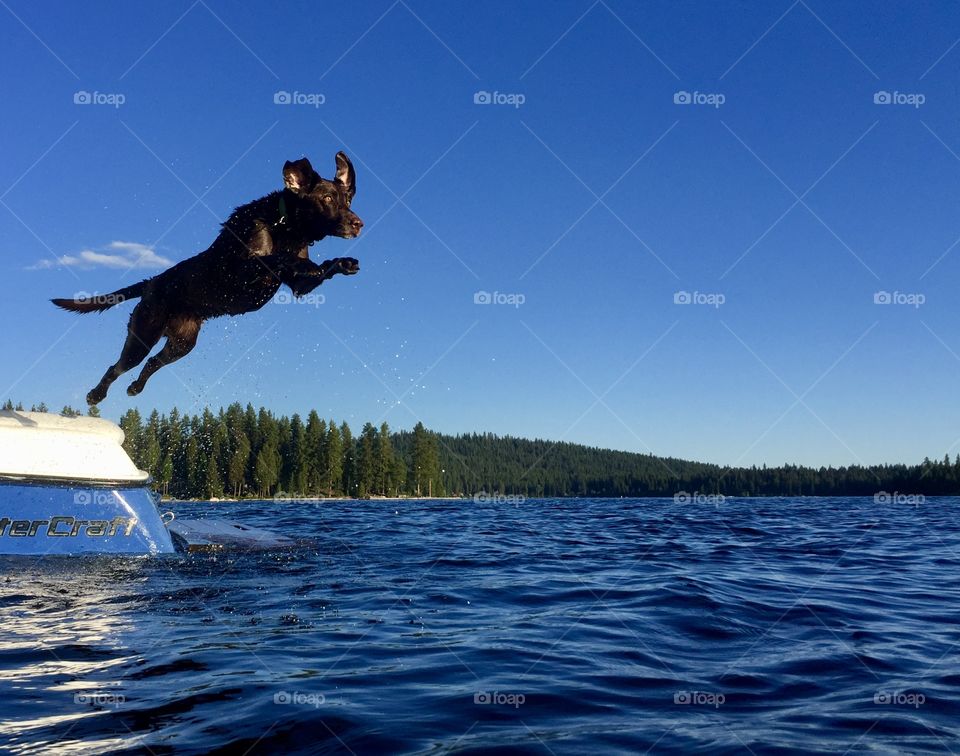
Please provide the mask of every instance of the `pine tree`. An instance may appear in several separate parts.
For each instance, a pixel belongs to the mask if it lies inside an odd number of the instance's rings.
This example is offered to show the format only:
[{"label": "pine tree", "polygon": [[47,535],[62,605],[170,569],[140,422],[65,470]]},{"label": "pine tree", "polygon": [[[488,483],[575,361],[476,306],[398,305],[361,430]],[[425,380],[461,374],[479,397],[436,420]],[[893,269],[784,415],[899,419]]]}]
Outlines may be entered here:
[{"label": "pine tree", "polygon": [[290,483],[292,476],[293,452],[291,430],[291,421],[285,415],[275,419],[277,446],[280,462],[278,469],[279,473],[278,488],[286,492],[291,492]]},{"label": "pine tree", "polygon": [[393,488],[392,495],[399,495],[406,488],[407,466],[403,459],[399,456],[394,456],[391,465],[391,479]]},{"label": "pine tree", "polygon": [[121,416],[119,424],[124,433],[124,437],[123,446],[136,465],[142,467],[141,454],[141,418],[140,413],[134,408],[128,410]]},{"label": "pine tree", "polygon": [[331,418],[328,424],[328,428],[326,440],[326,456],[327,464],[324,474],[324,478],[326,486],[326,496],[332,496],[342,492],[343,478],[343,443],[341,433]]},{"label": "pine tree", "polygon": [[191,436],[191,429],[188,417],[181,415],[175,406],[170,412],[169,421],[169,437],[170,448],[173,454],[174,471],[173,476],[173,495],[179,497],[189,497],[189,472],[187,458],[187,444]]},{"label": "pine tree", "polygon": [[274,441],[270,440],[261,448],[256,457],[254,472],[254,481],[257,487],[259,497],[264,498],[272,495],[273,489],[279,479],[280,455]]},{"label": "pine tree", "polygon": [[323,459],[327,452],[324,435],[325,431],[325,424],[320,418],[316,411],[311,411],[308,416],[305,432],[306,478],[306,488],[309,493],[319,495],[323,487],[324,472],[323,465]]},{"label": "pine tree", "polygon": [[363,427],[359,441],[358,470],[357,480],[358,486],[357,496],[364,498],[378,492],[382,478],[380,471],[379,444],[379,434],[377,430],[371,423],[367,422]]},{"label": "pine tree", "polygon": [[394,451],[387,422],[383,422],[379,431],[378,467],[379,477],[379,490],[385,496],[396,495],[396,483],[394,479]]},{"label": "pine tree", "polygon": [[183,454],[182,445],[182,438],[179,414],[174,407],[169,417],[165,415],[161,416],[159,440],[163,460],[161,464],[161,480],[164,485],[164,495],[179,495],[182,488],[181,463]]},{"label": "pine tree", "polygon": [[240,497],[246,484],[247,471],[251,452],[250,442],[242,429],[237,429],[235,433],[236,441],[234,450],[229,462],[228,473],[228,483],[235,497]]},{"label": "pine tree", "polygon": [[207,499],[220,498],[223,494],[223,475],[220,465],[223,454],[223,448],[225,441],[225,431],[221,427],[219,420],[209,409],[205,409],[200,423],[200,457],[206,459],[205,463],[201,462],[199,473],[202,496]]},{"label": "pine tree", "polygon": [[161,451],[159,438],[160,428],[160,420],[158,411],[153,410],[149,416],[146,424],[141,434],[140,463],[143,469],[155,478],[159,477],[159,469],[161,458]]},{"label": "pine tree", "polygon": [[173,477],[173,456],[167,451],[164,455],[159,467],[159,473],[157,477],[157,483],[160,485],[162,494],[165,496],[169,495],[169,487]]},{"label": "pine tree", "polygon": [[224,472],[226,486],[232,497],[239,497],[242,489],[246,482],[246,476],[249,454],[249,440],[247,440],[247,448],[246,455],[238,465],[234,460],[238,456],[238,449],[241,437],[246,438],[246,434],[244,430],[244,409],[238,402],[232,402],[222,414],[221,422],[223,443],[221,468]]},{"label": "pine tree", "polygon": [[251,449],[255,451],[259,449],[262,444],[262,440],[260,430],[259,418],[263,416],[264,411],[261,407],[260,415],[249,402],[244,411],[244,430],[251,445]]},{"label": "pine tree", "polygon": [[197,498],[201,496],[203,491],[203,473],[206,467],[200,456],[198,434],[195,428],[191,427],[185,447],[184,459],[185,485],[186,497]]},{"label": "pine tree", "polygon": [[342,474],[343,486],[343,492],[347,497],[356,495],[355,469],[355,446],[349,425],[344,421],[341,425],[340,430],[343,452]]},{"label": "pine tree", "polygon": [[422,422],[418,422],[413,431],[412,460],[411,472],[413,491],[417,496],[443,496],[443,490],[436,437],[424,428]]},{"label": "pine tree", "polygon": [[215,459],[220,480],[221,495],[226,494],[226,481],[232,450],[230,437],[225,414],[222,407],[214,421],[213,430],[213,455]]},{"label": "pine tree", "polygon": [[298,414],[294,414],[291,420],[290,429],[290,443],[288,476],[286,487],[288,491],[303,494],[308,493],[309,462],[305,428]]},{"label": "pine tree", "polygon": [[204,489],[203,496],[207,499],[220,498],[223,494],[223,485],[216,456],[211,455],[208,459],[204,477]]}]

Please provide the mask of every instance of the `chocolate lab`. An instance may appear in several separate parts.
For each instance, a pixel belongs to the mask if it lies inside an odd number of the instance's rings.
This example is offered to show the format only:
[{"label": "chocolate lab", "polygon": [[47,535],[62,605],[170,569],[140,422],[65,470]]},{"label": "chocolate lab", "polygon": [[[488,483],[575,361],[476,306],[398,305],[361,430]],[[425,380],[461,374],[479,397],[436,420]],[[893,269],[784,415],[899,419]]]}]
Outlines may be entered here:
[{"label": "chocolate lab", "polygon": [[335,274],[354,275],[360,270],[356,258],[337,258],[317,264],[309,260],[308,247],[327,236],[357,238],[364,223],[349,207],[356,192],[354,167],[343,151],[336,154],[336,175],[332,181],[320,177],[305,157],[283,165],[285,188],[235,209],[209,248],[154,277],[109,294],[76,299],[52,299],[56,306],[77,313],[101,312],[128,299],[141,298],[130,317],[127,337],[119,359],[87,395],[89,405],[101,403],[114,380],[143,361],[162,336],[167,338],[164,347],[147,361],[137,378],[126,391],[131,397],[140,393],[153,372],[187,355],[194,347],[203,322],[210,318],[260,310],[275,294],[282,283],[288,285],[297,297],[308,293]]}]

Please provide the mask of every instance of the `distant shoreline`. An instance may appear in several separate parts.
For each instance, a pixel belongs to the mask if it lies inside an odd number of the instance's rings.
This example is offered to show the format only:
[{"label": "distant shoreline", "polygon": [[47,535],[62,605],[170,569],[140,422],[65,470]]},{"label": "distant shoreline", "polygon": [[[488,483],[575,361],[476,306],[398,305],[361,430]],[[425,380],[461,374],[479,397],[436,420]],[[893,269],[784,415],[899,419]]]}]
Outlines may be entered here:
[{"label": "distant shoreline", "polygon": [[[332,501],[472,501],[472,497],[460,496],[450,496],[438,497],[424,496],[420,497],[414,496],[392,497],[377,496],[363,497],[347,497],[343,496],[323,497],[286,495],[266,498],[252,497],[233,498],[227,497],[216,497],[211,499],[189,498],[161,497],[161,502],[178,502],[238,503],[252,501],[272,502],[279,504],[294,502],[299,503],[316,503]],[[584,498],[582,497],[563,497],[567,498]]]},{"label": "distant shoreline", "polygon": [[509,503],[518,504],[526,501],[549,500],[576,500],[580,499],[617,501],[651,499],[672,500],[676,503],[694,506],[718,505],[727,500],[775,499],[871,499],[877,504],[901,504],[914,506],[926,500],[944,498],[957,498],[958,494],[949,493],[928,495],[881,492],[877,494],[781,494],[761,495],[683,494],[678,500],[678,495],[636,495],[626,496],[582,495],[529,496],[525,495],[487,495],[483,500],[470,496],[447,496],[439,497],[421,496],[385,497],[381,496],[367,497],[303,497],[267,498],[249,497],[239,498],[216,498],[210,499],[161,497],[161,503],[205,503],[224,504],[250,502],[262,502],[280,505],[294,503],[349,502],[453,501],[471,503]]}]

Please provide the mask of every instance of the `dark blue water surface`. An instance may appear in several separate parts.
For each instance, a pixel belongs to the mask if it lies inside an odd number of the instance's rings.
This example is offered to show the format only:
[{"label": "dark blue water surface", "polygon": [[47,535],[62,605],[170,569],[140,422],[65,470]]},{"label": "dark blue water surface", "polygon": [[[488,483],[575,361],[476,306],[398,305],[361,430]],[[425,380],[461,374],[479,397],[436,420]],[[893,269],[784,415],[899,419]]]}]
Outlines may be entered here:
[{"label": "dark blue water surface", "polygon": [[226,516],[314,541],[291,553],[127,559],[0,559],[0,745],[8,751],[234,753],[521,752],[582,754],[596,752],[957,751],[960,742],[960,499],[929,499],[917,506],[860,499],[729,499],[719,505],[655,500],[578,500],[484,503],[431,501],[174,504],[178,516]]}]

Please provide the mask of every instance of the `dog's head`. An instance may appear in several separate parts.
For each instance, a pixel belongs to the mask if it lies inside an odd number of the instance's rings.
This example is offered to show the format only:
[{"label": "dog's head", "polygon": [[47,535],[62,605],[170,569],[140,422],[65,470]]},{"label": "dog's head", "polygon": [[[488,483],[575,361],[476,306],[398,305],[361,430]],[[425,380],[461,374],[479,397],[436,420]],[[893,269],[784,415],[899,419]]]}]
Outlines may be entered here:
[{"label": "dog's head", "polygon": [[319,240],[327,236],[336,236],[344,238],[356,238],[359,234],[364,222],[349,208],[356,191],[356,176],[352,163],[342,151],[336,154],[336,174],[333,180],[323,179],[313,168],[307,158],[286,162],[283,169],[285,186],[293,200],[287,207],[291,222],[313,239]]}]

